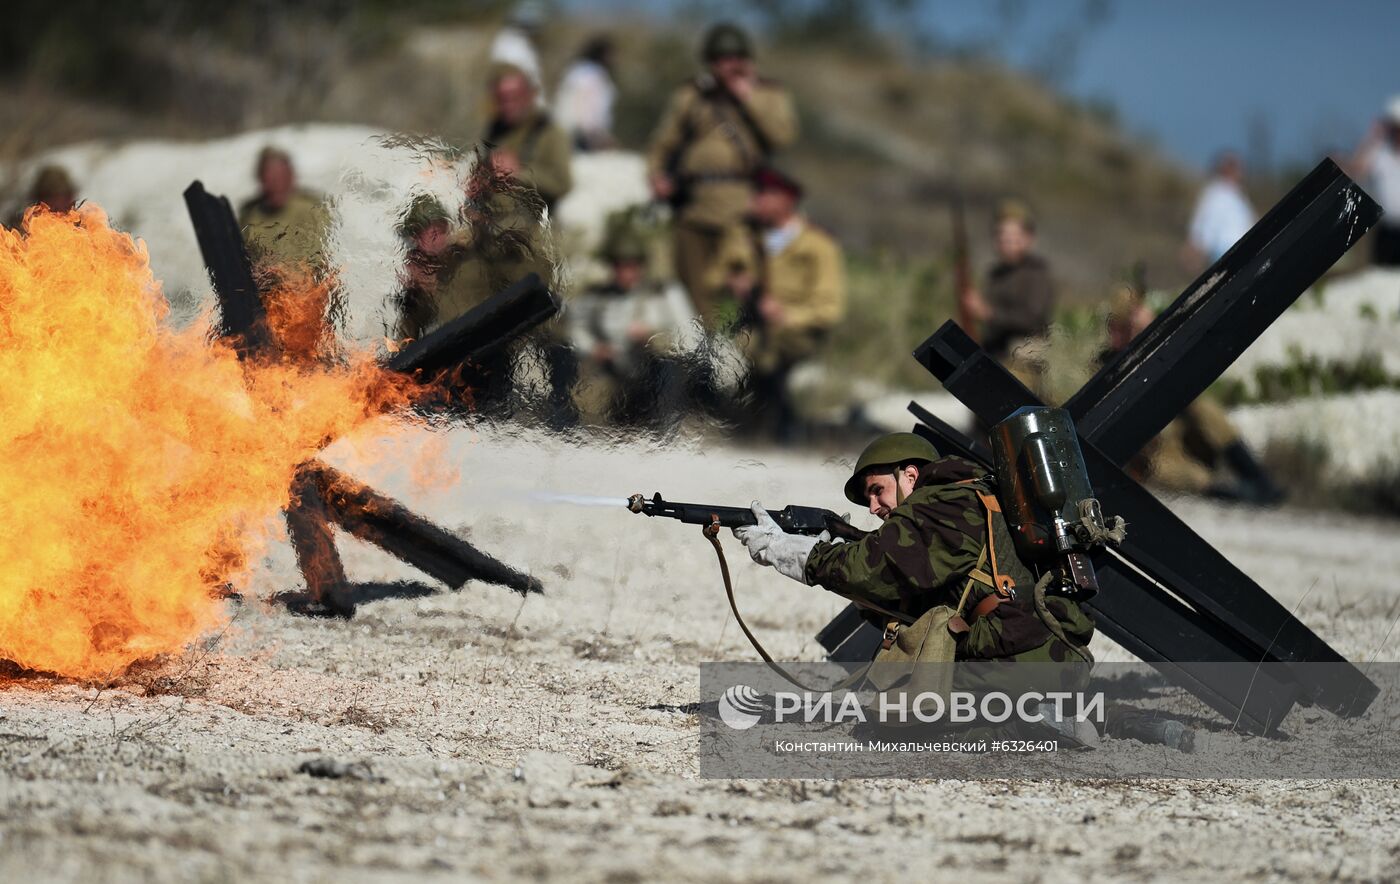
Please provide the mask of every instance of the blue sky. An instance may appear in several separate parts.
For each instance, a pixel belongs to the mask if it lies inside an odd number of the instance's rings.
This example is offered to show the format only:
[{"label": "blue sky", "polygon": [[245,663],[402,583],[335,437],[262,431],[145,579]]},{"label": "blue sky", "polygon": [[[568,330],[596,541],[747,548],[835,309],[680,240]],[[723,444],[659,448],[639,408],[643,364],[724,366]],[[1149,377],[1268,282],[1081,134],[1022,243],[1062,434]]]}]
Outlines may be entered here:
[{"label": "blue sky", "polygon": [[[1400,94],[1400,2],[1390,0],[1335,0],[1324,4],[1292,0],[1172,0],[1110,0],[1107,19],[1084,37],[1075,70],[1063,83],[1072,94],[1109,100],[1129,128],[1153,138],[1187,163],[1203,164],[1223,146],[1249,151],[1251,127],[1269,129],[1272,160],[1311,165],[1327,148],[1350,150],[1391,95]],[[1015,65],[1026,67],[1046,43],[1046,35],[1078,16],[1083,4],[1077,0],[1028,1],[1022,27],[998,40],[998,52]],[[997,2],[928,2],[921,14],[926,23],[952,39],[995,34]]]},{"label": "blue sky", "polygon": [[[1267,158],[1275,164],[1311,165],[1328,149],[1349,151],[1392,94],[1400,94],[1400,0],[1333,0],[1325,3],[1291,0],[1107,0],[1107,17],[1082,38],[1076,66],[1060,83],[1070,94],[1110,102],[1130,131],[1148,136],[1185,163],[1204,165],[1220,148],[1229,147],[1251,154],[1251,130],[1269,132]],[[981,41],[1014,66],[1033,70],[1054,32],[1079,19],[1085,0],[925,0],[915,14],[922,25],[950,41]],[[615,0],[566,0],[566,5],[587,10],[645,10],[657,18],[682,5],[684,0],[638,3]],[[1000,26],[1002,9],[1021,8],[1018,27],[1008,32]],[[735,16],[740,18],[745,4],[734,4]]]}]

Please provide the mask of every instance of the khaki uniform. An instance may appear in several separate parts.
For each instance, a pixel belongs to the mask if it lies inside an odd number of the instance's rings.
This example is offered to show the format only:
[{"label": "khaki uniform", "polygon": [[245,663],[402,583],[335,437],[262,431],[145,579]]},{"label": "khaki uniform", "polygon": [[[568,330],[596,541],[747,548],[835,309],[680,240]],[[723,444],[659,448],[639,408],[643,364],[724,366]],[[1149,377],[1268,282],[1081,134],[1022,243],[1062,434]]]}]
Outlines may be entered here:
[{"label": "khaki uniform", "polygon": [[[787,387],[788,375],[800,363],[819,355],[831,329],[845,316],[846,298],[844,263],[840,247],[828,234],[802,220],[796,235],[778,252],[765,256],[761,267],[754,235],[745,226],[729,234],[722,245],[711,275],[711,290],[729,295],[721,284],[730,273],[749,273],[768,297],[781,307],[781,319],[774,325],[758,323],[744,345],[752,369],[750,383],[753,396],[754,428],[769,430],[780,442],[794,441],[799,419]],[[711,301],[723,305],[718,294]]]},{"label": "khaki uniform", "polygon": [[1049,348],[1049,331],[1056,299],[1056,295],[1047,260],[1032,253],[1016,264],[1001,262],[991,267],[983,294],[991,315],[982,328],[982,346],[1041,399],[1046,399],[1046,359]]},{"label": "khaki uniform", "polygon": [[822,230],[804,221],[798,233],[786,247],[759,266],[758,246],[753,233],[746,227],[731,230],[724,240],[711,271],[709,287],[713,291],[712,302],[718,304],[730,295],[724,284],[729,274],[739,272],[751,275],[782,309],[781,325],[766,328],[751,339],[749,354],[757,371],[773,371],[784,365],[789,366],[815,355],[828,332],[845,316],[846,286],[843,255],[836,241]]},{"label": "khaki uniform", "polygon": [[1202,396],[1193,402],[1129,463],[1130,472],[1142,476],[1152,484],[1165,489],[1203,495],[1215,485],[1215,466],[1221,462],[1225,450],[1240,442],[1240,436],[1222,407],[1208,396]]},{"label": "khaki uniform", "polygon": [[517,176],[520,182],[536,191],[550,209],[572,189],[571,160],[572,149],[568,135],[552,121],[545,111],[536,111],[529,120],[516,127],[508,128],[499,123],[493,123],[488,129],[483,139],[490,148],[513,152],[520,159],[521,169]]},{"label": "khaki uniform", "polygon": [[326,241],[331,222],[329,209],[322,198],[308,191],[296,191],[282,208],[274,212],[265,208],[260,197],[247,202],[240,208],[239,219],[250,256],[255,264],[267,269],[288,268],[304,268],[321,275],[327,270]]},{"label": "khaki uniform", "polygon": [[726,236],[743,222],[753,191],[751,176],[775,152],[790,145],[798,135],[798,122],[791,97],[785,89],[761,80],[743,108],[704,77],[678,88],[651,141],[647,157],[649,175],[670,175],[677,189],[674,257],[677,273],[706,323],[714,327],[717,306],[711,301],[707,278]]}]

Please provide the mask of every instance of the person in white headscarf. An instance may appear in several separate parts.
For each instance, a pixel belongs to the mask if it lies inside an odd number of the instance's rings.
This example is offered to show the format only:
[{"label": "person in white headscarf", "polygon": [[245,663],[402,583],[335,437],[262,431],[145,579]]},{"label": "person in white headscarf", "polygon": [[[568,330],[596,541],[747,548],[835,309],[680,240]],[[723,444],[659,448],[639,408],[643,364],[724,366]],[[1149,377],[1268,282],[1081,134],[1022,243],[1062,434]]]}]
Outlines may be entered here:
[{"label": "person in white headscarf", "polygon": [[539,56],[535,43],[538,34],[545,21],[546,11],[544,4],[538,0],[523,0],[515,6],[503,25],[494,37],[489,50],[489,58],[494,63],[508,64],[520,69],[528,76],[535,90],[537,107],[545,107],[546,100]]}]

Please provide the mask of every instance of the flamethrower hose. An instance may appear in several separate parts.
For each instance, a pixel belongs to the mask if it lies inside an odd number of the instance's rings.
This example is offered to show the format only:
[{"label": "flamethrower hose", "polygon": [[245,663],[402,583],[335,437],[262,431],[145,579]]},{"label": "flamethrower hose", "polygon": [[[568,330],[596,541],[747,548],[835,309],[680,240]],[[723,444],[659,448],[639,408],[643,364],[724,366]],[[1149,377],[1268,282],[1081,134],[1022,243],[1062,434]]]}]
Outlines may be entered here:
[{"label": "flamethrower hose", "polygon": [[796,679],[769,654],[746,624],[738,609],[727,561],[718,538],[721,527],[717,518],[713,518],[710,524],[703,526],[702,533],[715,550],[730,609],[736,622],[752,646],[768,666],[782,678],[804,691],[811,693],[827,693],[850,688],[865,679],[870,667],[874,665],[874,660],[850,676],[825,689],[815,689],[804,684]]},{"label": "flamethrower hose", "polygon": [[[700,530],[714,548],[715,558],[720,559],[720,576],[724,581],[724,594],[729,596],[729,609],[734,615],[734,620],[743,631],[743,635],[763,659],[763,663],[769,664],[769,668],[808,693],[826,693],[815,688],[810,688],[792,677],[791,673],[784,669],[762,645],[739,613],[739,604],[734,599],[734,581],[729,580],[729,563],[724,560],[724,549],[720,544],[720,520],[715,517],[713,521]],[[841,688],[839,684],[836,688],[827,688],[827,692]],[[860,674],[863,679],[865,674],[863,669]]]},{"label": "flamethrower hose", "polygon": [[1060,640],[1088,664],[1092,665],[1094,660],[1091,654],[1086,650],[1070,640],[1066,635],[1058,619],[1049,610],[1045,600],[1046,591],[1051,581],[1057,576],[1055,571],[1047,571],[1035,585],[1033,593],[1034,605],[1038,615],[1054,637]]}]

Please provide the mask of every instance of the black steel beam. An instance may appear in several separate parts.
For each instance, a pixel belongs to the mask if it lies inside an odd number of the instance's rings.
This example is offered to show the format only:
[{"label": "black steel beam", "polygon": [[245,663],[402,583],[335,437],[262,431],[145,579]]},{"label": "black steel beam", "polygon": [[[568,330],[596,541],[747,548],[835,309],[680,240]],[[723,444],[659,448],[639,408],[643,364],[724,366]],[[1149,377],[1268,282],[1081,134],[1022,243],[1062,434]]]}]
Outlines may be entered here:
[{"label": "black steel beam", "polygon": [[[1195,609],[1194,627],[1204,629],[1203,613],[1222,624],[1248,650],[1244,662],[1264,661],[1345,663],[1344,659],[1131,478],[1081,434],[1081,443],[1091,483],[1106,511],[1126,518],[1132,529],[1118,552],[1159,584],[1167,586]],[[1020,407],[1042,403],[950,320],[914,352],[916,359],[942,381],[945,387],[990,426]],[[1343,714],[1357,714],[1356,698],[1374,699],[1377,689],[1354,667],[1295,667],[1290,670],[1300,685],[1300,697]],[[1149,620],[1140,627],[1123,622],[1141,640],[1160,647],[1166,661],[1200,660],[1174,645],[1175,633]],[[1117,601],[1092,601],[1096,610]],[[1212,662],[1235,662],[1237,653]],[[1112,595],[1106,585],[1102,597]],[[1135,592],[1132,602],[1142,601]]]},{"label": "black steel beam", "polygon": [[[314,459],[299,466],[285,514],[289,535],[312,600],[341,616],[352,616],[357,597],[355,586],[348,582],[329,525],[333,521],[359,539],[371,542],[455,589],[472,578],[503,585],[523,594],[543,591],[539,580],[509,567],[410,511],[405,507]],[[512,340],[557,314],[561,303],[533,273],[457,319],[401,350],[386,361],[386,369],[414,375],[426,383],[453,369],[469,376],[471,362],[487,358]],[[227,199],[208,194],[197,180],[183,194],[221,311],[220,335],[234,343],[241,357],[267,351],[274,345],[266,324],[266,314],[236,218]]]},{"label": "black steel beam", "polygon": [[531,273],[504,290],[420,339],[409,343],[387,360],[386,367],[399,372],[418,375],[426,383],[442,373],[488,359],[517,338],[559,314],[560,301],[548,288],[537,274]]},{"label": "black steel beam", "polygon": [[1330,160],[1324,160],[1251,228],[1231,249],[1197,279],[1132,342],[1112,359],[1066,403],[1079,431],[1114,463],[1124,464],[1217,379],[1264,330],[1380,219],[1381,208]]},{"label": "black steel beam", "polygon": [[271,344],[264,308],[236,217],[226,197],[210,195],[199,181],[194,181],[183,194],[200,249],[220,308],[220,336],[233,342],[240,357],[266,349]]},{"label": "black steel beam", "polygon": [[907,407],[909,412],[919,421],[913,431],[929,440],[941,456],[954,455],[966,458],[989,468],[992,462],[992,456],[989,448],[982,440],[974,440],[912,400]]},{"label": "black steel beam", "polygon": [[542,592],[542,585],[535,577],[518,571],[481,551],[461,538],[413,513],[401,504],[319,461],[310,461],[303,469],[315,482],[326,505],[329,518],[354,536],[377,546],[455,589],[460,588],[470,580],[479,580],[505,586],[521,594]]}]

